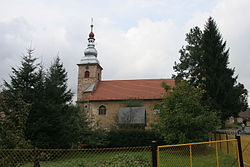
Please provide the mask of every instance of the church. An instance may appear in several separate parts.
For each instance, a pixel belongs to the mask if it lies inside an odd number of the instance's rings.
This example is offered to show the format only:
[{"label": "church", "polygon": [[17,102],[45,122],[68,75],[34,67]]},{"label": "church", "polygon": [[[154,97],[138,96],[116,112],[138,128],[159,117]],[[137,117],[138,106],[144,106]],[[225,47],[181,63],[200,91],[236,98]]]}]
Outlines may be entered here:
[{"label": "church", "polygon": [[92,23],[88,41],[88,45],[84,52],[84,56],[83,57],[78,65],[78,74],[77,97],[77,102],[84,110],[91,121],[100,128],[109,129],[113,127],[132,127],[149,128],[152,123],[157,119],[157,115],[160,111],[155,106],[160,103],[162,99],[167,93],[162,86],[163,82],[172,87],[176,84],[174,79],[151,79],[129,80],[102,80],[102,75],[103,69],[97,57],[97,51],[95,48],[95,39],[93,31],[93,25]]}]

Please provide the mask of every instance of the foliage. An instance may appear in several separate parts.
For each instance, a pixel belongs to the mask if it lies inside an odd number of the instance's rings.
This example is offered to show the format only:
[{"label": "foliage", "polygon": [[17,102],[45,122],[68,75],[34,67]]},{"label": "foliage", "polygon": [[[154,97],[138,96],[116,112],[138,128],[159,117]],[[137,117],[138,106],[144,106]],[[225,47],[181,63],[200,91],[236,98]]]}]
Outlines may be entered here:
[{"label": "foliage", "polygon": [[12,68],[13,73],[10,78],[10,83],[4,81],[4,88],[0,98],[2,98],[0,106],[0,110],[4,110],[6,117],[0,120],[2,131],[0,132],[2,136],[0,140],[2,146],[9,148],[25,147],[23,143],[28,143],[29,140],[33,147],[46,148],[69,148],[81,141],[84,135],[89,130],[87,119],[83,112],[79,107],[71,105],[72,95],[71,90],[68,90],[67,83],[67,73],[58,57],[46,73],[41,65],[35,63],[36,59],[33,56],[33,50],[29,49],[26,56],[23,57],[20,68]]},{"label": "foliage", "polygon": [[86,145],[90,148],[99,148],[108,147],[109,143],[108,138],[109,132],[103,129],[92,129],[86,133],[81,137],[83,137],[81,141],[84,144],[88,144]]},{"label": "foliage", "polygon": [[214,110],[218,111],[220,118],[223,122],[231,116],[237,116],[240,111],[245,111],[248,105],[247,102],[247,90],[245,89],[243,84],[237,83],[237,77],[234,76],[234,69],[228,68],[229,49],[226,49],[226,42],[222,38],[220,33],[214,20],[210,17],[206,23],[204,31],[201,31],[199,27],[192,28],[186,36],[186,40],[188,44],[180,50],[180,63],[175,63],[174,69],[177,75],[172,76],[177,79],[182,79],[186,80],[192,85],[206,90],[203,97],[207,104],[209,104]]},{"label": "foliage", "polygon": [[57,57],[54,62],[51,66],[47,74],[46,80],[45,83],[46,98],[49,99],[50,103],[62,104],[66,104],[70,102],[72,98],[73,94],[72,95],[71,90],[68,90],[67,83],[68,78],[67,77],[67,73],[63,66],[63,65],[60,61],[59,57]]},{"label": "foliage", "polygon": [[32,100],[36,98],[35,91],[38,81],[38,73],[36,69],[38,65],[34,63],[37,59],[32,57],[33,52],[32,48],[27,50],[27,55],[24,55],[21,63],[21,67],[17,68],[12,68],[12,73],[13,73],[10,77],[10,82],[4,81],[4,86],[3,90],[1,94],[1,108],[5,114],[5,118],[1,120],[2,128],[1,136],[2,134],[1,146],[5,148],[13,148],[28,147],[29,143],[27,136],[25,134],[27,129],[26,125],[32,106]]},{"label": "foliage", "polygon": [[[31,140],[27,132],[30,129],[27,125],[33,112],[37,112],[36,111],[35,101],[40,101],[40,92],[44,92],[40,88],[41,83],[43,74],[41,69],[37,69],[41,66],[35,63],[36,59],[33,56],[34,49],[27,49],[27,55],[24,55],[21,62],[21,66],[18,68],[12,68],[12,74],[10,77],[10,82],[4,81],[3,95],[3,102],[6,107],[5,112],[8,112],[5,121],[6,126],[11,127],[11,126],[15,127],[18,126],[18,128],[22,129],[22,139],[27,141]],[[16,117],[19,115],[22,119],[17,120],[22,123],[18,125]],[[9,133],[15,134],[15,128],[11,128]],[[11,141],[8,147],[19,147],[17,146],[11,145]],[[5,128],[4,133],[9,132]],[[36,105],[39,106],[41,105]]]},{"label": "foliage", "polygon": [[77,144],[84,140],[86,140],[87,136],[91,131],[91,129],[89,125],[90,122],[89,122],[86,114],[84,110],[82,109],[77,105],[71,105],[69,106],[68,115],[65,116],[65,124],[66,126],[64,130],[63,134],[70,142],[67,143],[72,144]]},{"label": "foliage", "polygon": [[107,148],[120,147],[124,147],[143,146],[147,146],[151,145],[152,140],[157,140],[159,144],[165,144],[162,137],[155,133],[155,131],[149,130],[137,129],[131,128],[133,129],[113,129],[109,131],[108,131],[101,129],[93,129],[85,133],[83,138],[82,139],[81,143],[83,144],[87,144],[88,149],[89,148],[104,148],[109,147]]},{"label": "foliage", "polygon": [[202,32],[199,27],[195,27],[190,30],[190,31],[191,32],[186,34],[186,40],[188,44],[188,45],[184,47],[179,51],[181,55],[179,61],[181,62],[177,64],[175,61],[175,64],[174,69],[177,73],[177,75],[174,75],[174,78],[182,80],[183,79],[188,80],[193,85],[198,86],[199,83],[196,83],[201,80],[202,80],[202,75],[198,72],[203,68],[199,67],[201,66],[199,62],[202,58],[201,57],[202,54],[201,45]]},{"label": "foliage", "polygon": [[162,135],[164,139],[168,144],[185,143],[190,142],[201,141],[208,138],[208,133],[213,131],[217,128],[218,124],[218,119],[216,114],[210,110],[210,109],[206,104],[202,102],[202,98],[204,93],[204,91],[198,88],[191,86],[185,81],[180,81],[169,95],[165,97],[160,107],[159,123],[156,126],[160,135]]},{"label": "foliage", "polygon": [[168,91],[172,89],[172,87],[167,84],[168,83],[162,82],[161,85],[164,89],[166,91]]},{"label": "foliage", "polygon": [[30,117],[30,121],[28,125],[30,127],[29,132],[31,139],[33,145],[40,148],[70,148],[75,144],[81,141],[81,136],[88,128],[86,117],[78,107],[70,105],[72,97],[71,91],[67,89],[67,74],[59,58],[57,57],[47,73],[44,84],[41,88],[43,88],[39,101],[37,103],[42,106],[36,105],[36,110]]},{"label": "foliage", "polygon": [[25,132],[25,125],[27,121],[27,118],[29,109],[29,105],[22,100],[17,93],[17,97],[14,106],[16,107],[10,106],[8,104],[8,95],[7,97],[8,92],[0,92],[0,112],[2,112],[4,117],[0,117],[0,148],[26,148],[29,146],[29,142],[26,140],[24,132]]},{"label": "foliage", "polygon": [[16,100],[16,95],[19,94],[25,103],[32,103],[34,98],[36,97],[34,90],[35,90],[39,79],[38,76],[37,68],[38,64],[35,64],[36,58],[32,58],[34,57],[32,55],[34,50],[30,49],[27,50],[27,55],[23,56],[23,58],[21,62],[21,67],[17,68],[19,69],[12,68],[12,73],[14,74],[10,76],[10,84],[6,81],[4,81],[4,90],[8,91],[8,103],[11,104]]},{"label": "foliage", "polygon": [[151,145],[151,141],[154,140],[162,141],[162,139],[158,136],[157,136],[155,132],[150,130],[134,129],[118,129],[116,130],[111,130],[108,135],[108,139],[109,143],[108,147],[122,147],[141,146],[146,146]]}]

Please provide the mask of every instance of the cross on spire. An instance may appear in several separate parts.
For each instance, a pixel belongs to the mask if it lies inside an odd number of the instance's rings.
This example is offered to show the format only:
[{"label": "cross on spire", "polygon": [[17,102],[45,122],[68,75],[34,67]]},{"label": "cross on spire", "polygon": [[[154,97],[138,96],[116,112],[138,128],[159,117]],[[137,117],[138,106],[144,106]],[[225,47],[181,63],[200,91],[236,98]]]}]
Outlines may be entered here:
[{"label": "cross on spire", "polygon": [[89,35],[89,39],[94,39],[93,26],[93,18],[91,18],[91,23],[90,28],[91,26],[91,31]]},{"label": "cross on spire", "polygon": [[93,32],[93,18],[91,18],[91,32]]}]

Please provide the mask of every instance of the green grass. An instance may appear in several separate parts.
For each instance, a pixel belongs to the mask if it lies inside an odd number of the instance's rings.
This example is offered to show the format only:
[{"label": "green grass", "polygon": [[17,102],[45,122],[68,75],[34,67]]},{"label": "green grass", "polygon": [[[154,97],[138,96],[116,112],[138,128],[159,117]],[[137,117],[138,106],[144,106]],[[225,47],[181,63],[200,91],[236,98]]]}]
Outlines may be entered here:
[{"label": "green grass", "polygon": [[[143,167],[151,166],[151,151],[145,152],[147,151],[127,152],[121,152],[89,153],[77,154],[71,157],[65,156],[61,159],[50,161],[44,161],[40,162],[41,167],[101,167],[139,167],[138,163]],[[160,151],[160,167],[185,167],[190,166],[190,159],[188,149],[185,156],[182,150],[166,150],[164,151]],[[203,152],[194,153],[192,161],[193,163],[193,167],[216,167],[216,156],[214,150],[210,149]],[[221,153],[219,155],[219,161],[220,167],[233,167],[232,165],[235,159],[232,156]],[[27,163],[21,166],[24,167],[33,167],[33,163]],[[234,165],[236,167],[237,165],[237,161]]]},{"label": "green grass", "polygon": [[[72,158],[66,156],[61,159],[59,159],[51,161],[44,161],[40,162],[41,167],[90,167],[96,167],[100,166],[106,162],[109,163],[109,161],[117,161],[117,163],[129,161],[131,159],[137,159],[135,158],[141,159],[141,158],[151,163],[151,152],[142,151],[132,152],[120,151],[119,152],[115,152],[95,153],[86,153],[74,155]],[[21,166],[22,167],[33,167],[33,163],[27,163]],[[113,157],[118,157],[116,158]],[[117,158],[122,158],[120,159]]]},{"label": "green grass", "polygon": [[[187,155],[181,155],[177,153],[179,152],[172,153],[166,152],[162,152],[160,155],[160,167],[176,167],[174,166],[182,167],[186,167],[190,166],[190,157],[187,153]],[[192,158],[192,166],[195,167],[216,167],[217,162],[216,161],[216,156],[214,152],[204,154],[196,155],[195,154]],[[219,166],[222,167],[236,167],[237,165],[237,160],[234,164],[235,158],[229,155],[223,154],[225,153],[220,153],[219,158]]]}]

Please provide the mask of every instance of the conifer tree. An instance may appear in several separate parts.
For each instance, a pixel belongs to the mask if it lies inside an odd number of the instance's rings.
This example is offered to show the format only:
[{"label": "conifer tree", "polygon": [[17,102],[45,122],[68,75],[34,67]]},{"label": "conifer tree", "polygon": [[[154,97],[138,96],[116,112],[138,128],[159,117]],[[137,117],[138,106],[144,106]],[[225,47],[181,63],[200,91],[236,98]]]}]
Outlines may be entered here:
[{"label": "conifer tree", "polygon": [[72,96],[71,90],[68,90],[67,83],[68,78],[67,77],[67,73],[64,68],[62,63],[60,61],[59,57],[57,57],[47,73],[45,84],[46,111],[45,120],[47,116],[47,118],[46,122],[49,127],[46,131],[48,139],[47,143],[52,147],[56,146],[57,147],[65,147],[68,142],[66,139],[65,133],[67,125],[66,124],[66,120],[70,118],[68,116],[69,108],[69,103],[71,102]]},{"label": "conifer tree", "polygon": [[[34,49],[27,49],[27,55],[24,55],[19,68],[12,68],[12,73],[13,73],[10,77],[10,82],[4,81],[4,86],[3,91],[1,94],[1,107],[3,110],[5,116],[2,122],[3,131],[2,135],[2,139],[5,139],[6,142],[1,144],[5,147],[15,148],[16,147],[25,147],[25,143],[28,145],[28,137],[26,136],[27,126],[28,119],[31,112],[34,99],[37,97],[35,93],[36,85],[38,82],[37,64],[35,64],[36,59],[32,56]],[[16,141],[19,140],[19,142]]]},{"label": "conifer tree", "polygon": [[248,107],[247,100],[247,90],[245,89],[243,84],[237,83],[237,76],[234,76],[234,69],[228,68],[229,60],[229,49],[226,49],[226,42],[222,38],[220,33],[214,20],[210,17],[206,23],[205,28],[203,32],[197,27],[192,29],[187,35],[186,42],[187,40],[188,44],[180,50],[181,55],[180,59],[180,63],[175,63],[174,70],[178,73],[174,77],[188,80],[190,84],[202,88],[206,91],[204,98],[207,102],[211,106],[218,112],[223,123],[229,116],[237,116],[240,111],[244,111]]},{"label": "conifer tree", "polygon": [[15,101],[16,93],[21,94],[22,98],[23,99],[25,103],[32,103],[33,99],[36,95],[34,93],[35,86],[38,81],[37,72],[37,65],[39,65],[35,63],[36,59],[32,55],[34,51],[33,49],[28,49],[27,51],[27,55],[23,56],[23,58],[21,62],[21,66],[17,70],[16,68],[12,68],[12,73],[14,74],[10,76],[10,84],[6,81],[4,81],[4,90],[7,90],[9,93],[9,102],[12,103]]},{"label": "conifer tree", "polygon": [[63,66],[63,65],[60,61],[59,57],[57,57],[54,62],[51,66],[47,74],[46,81],[45,80],[46,97],[48,100],[49,98],[51,102],[57,104],[66,104],[70,102],[71,102],[73,94],[72,95],[71,90],[68,90],[67,83],[68,78],[67,77],[67,73]]},{"label": "conifer tree", "polygon": [[67,73],[60,61],[59,57],[57,57],[49,69],[45,78],[43,98],[42,102],[44,107],[37,108],[37,112],[34,117],[38,119],[33,123],[31,136],[32,136],[33,145],[40,148],[68,148],[72,146],[72,144],[76,143],[80,140],[80,136],[86,128],[87,130],[86,117],[83,115],[81,115],[79,109],[71,104],[72,96],[71,90],[68,89],[67,84]]},{"label": "conifer tree", "polygon": [[[35,62],[37,60],[33,56],[33,49],[28,49],[27,54],[23,57],[20,68],[12,68],[13,73],[10,77],[10,82],[4,81],[4,88],[0,95],[0,112],[3,112],[5,116],[4,119],[0,119],[1,130],[0,135],[0,147],[9,148],[23,147],[32,145],[33,147],[46,148],[68,148],[79,141],[83,141],[84,135],[88,129],[88,124],[86,120],[86,117],[83,112],[77,106],[71,105],[72,97],[73,95],[67,86],[67,73],[58,57],[56,59],[47,72],[44,71],[43,67]],[[8,140],[12,141],[8,145]]]},{"label": "conifer tree", "polygon": [[35,95],[32,101],[28,118],[26,126],[26,130],[25,132],[27,139],[29,139],[34,146],[35,135],[37,135],[34,132],[38,131],[35,129],[39,128],[38,122],[39,122],[41,115],[45,108],[45,85],[44,87],[45,81],[45,73],[42,66],[37,67],[39,68],[37,72],[37,81],[35,85],[34,94]]},{"label": "conifer tree", "polygon": [[174,78],[179,79],[183,79],[187,80],[194,85],[198,84],[202,77],[200,71],[202,70],[199,62],[202,60],[201,40],[203,34],[199,27],[195,27],[190,30],[190,32],[186,34],[186,41],[188,45],[184,47],[179,51],[181,55],[179,61],[181,62],[177,64],[175,61],[175,64],[174,69],[177,73],[177,75],[173,75]]}]

